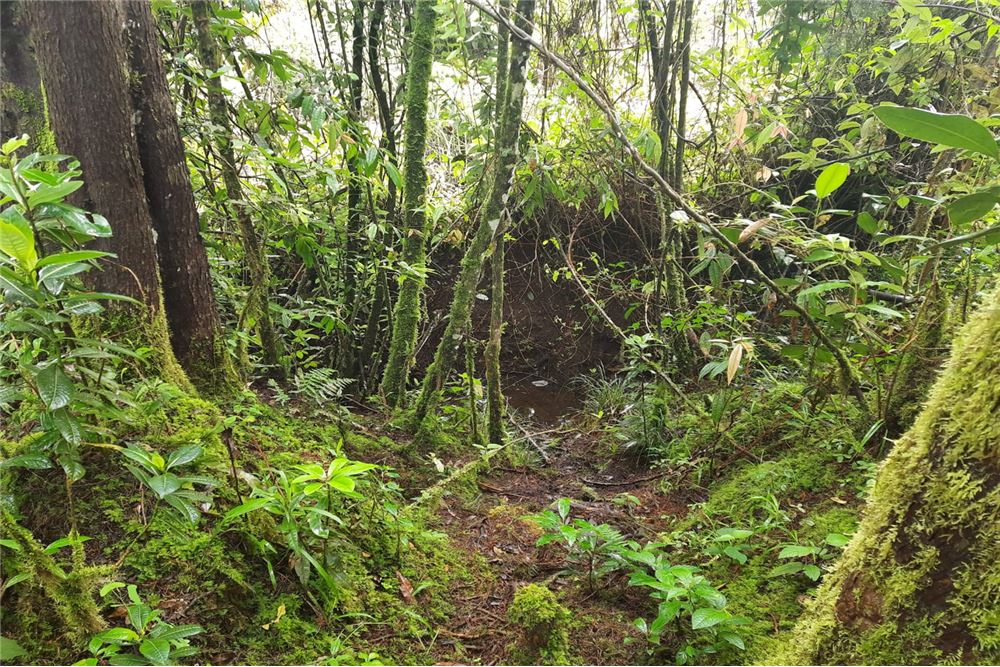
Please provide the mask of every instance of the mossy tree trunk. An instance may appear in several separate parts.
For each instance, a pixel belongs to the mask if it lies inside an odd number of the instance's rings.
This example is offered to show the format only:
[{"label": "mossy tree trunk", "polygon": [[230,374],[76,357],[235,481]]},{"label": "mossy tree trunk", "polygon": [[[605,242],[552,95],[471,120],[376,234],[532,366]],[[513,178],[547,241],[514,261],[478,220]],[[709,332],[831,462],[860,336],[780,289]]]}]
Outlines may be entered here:
[{"label": "mossy tree trunk", "polygon": [[109,219],[114,235],[94,245],[100,249],[116,253],[116,259],[105,263],[102,271],[94,273],[94,286],[97,290],[127,295],[141,302],[141,307],[117,305],[115,316],[102,318],[117,334],[126,335],[133,346],[149,346],[153,351],[153,364],[164,378],[186,389],[192,388],[171,348],[164,310],[152,218],[148,207],[138,147],[133,134],[132,113],[125,76],[128,66],[122,34],[125,17],[119,2],[70,3],[45,1],[24,3],[40,73],[45,88],[50,122],[58,149],[79,159],[85,184],[72,196],[74,202]]},{"label": "mossy tree trunk", "polygon": [[164,304],[174,352],[187,373],[197,387],[214,394],[231,391],[237,381],[224,346],[223,333],[214,298],[207,255],[199,231],[199,218],[173,102],[170,96],[154,17],[149,3],[144,0],[127,0],[124,4],[127,19],[126,39],[132,73],[132,98],[137,117],[136,133],[148,204],[156,234],[156,245],[164,293]]},{"label": "mossy tree trunk", "polygon": [[432,70],[436,17],[434,0],[417,0],[414,11],[406,87],[404,139],[404,181],[403,244],[401,259],[407,266],[401,276],[401,282],[394,310],[389,352],[381,387],[383,395],[390,406],[397,407],[402,404],[413,360],[419,325],[421,295],[425,281],[427,218],[425,210],[427,181],[425,158],[429,85]]},{"label": "mossy tree trunk", "polygon": [[[496,240],[502,238],[505,226],[501,220],[508,214],[505,210],[518,154],[518,143],[526,82],[525,71],[530,46],[521,40],[515,40],[511,48],[508,81],[504,95],[505,107],[498,111],[499,128],[496,141],[497,162],[491,190],[481,213],[479,226],[462,259],[445,330],[436,350],[434,358],[425,375],[413,417],[414,423],[419,429],[428,413],[436,404],[449,374],[454,366],[457,350],[468,329],[472,307],[482,272],[483,264]],[[518,0],[515,23],[521,30],[530,33],[535,4],[534,0]]]},{"label": "mossy tree trunk", "polygon": [[224,88],[219,77],[222,62],[220,50],[211,28],[212,4],[207,0],[197,0],[190,5],[197,34],[199,58],[207,76],[207,101],[210,118],[220,130],[215,138],[221,162],[220,167],[228,199],[234,211],[242,242],[249,289],[244,319],[255,321],[261,344],[265,362],[280,375],[287,374],[281,338],[277,334],[270,312],[270,269],[263,240],[253,222],[240,180],[233,144],[233,137]]},{"label": "mossy tree trunk", "polygon": [[968,664],[996,664],[1000,659],[1000,550],[1000,354],[1000,289],[986,296],[983,305],[955,338],[952,353],[913,426],[898,441],[879,472],[861,524],[833,572],[823,582],[814,601],[772,660],[782,664],[939,664],[947,661]]},{"label": "mossy tree trunk", "polygon": [[[500,362],[503,328],[505,243],[504,234],[499,233],[496,239],[494,252],[491,261],[491,303],[489,337],[485,349],[485,376],[487,388],[487,433],[488,443],[503,444],[505,437],[504,419],[505,415]],[[508,64],[510,45],[510,31],[502,20],[498,25],[497,66],[495,86],[495,110],[502,110],[506,108],[506,94],[509,75]],[[509,0],[501,0],[499,10],[502,16],[507,17],[510,4]]]}]

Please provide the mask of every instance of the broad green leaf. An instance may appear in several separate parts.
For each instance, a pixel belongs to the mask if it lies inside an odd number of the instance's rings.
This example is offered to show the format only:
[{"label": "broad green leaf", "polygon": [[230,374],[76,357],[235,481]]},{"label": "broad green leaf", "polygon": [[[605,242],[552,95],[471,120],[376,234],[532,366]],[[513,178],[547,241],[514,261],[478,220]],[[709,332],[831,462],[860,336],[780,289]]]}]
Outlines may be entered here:
[{"label": "broad green leaf", "polygon": [[98,251],[84,250],[59,253],[47,256],[39,260],[35,267],[40,269],[45,266],[67,264],[105,257],[111,256],[111,253]]},{"label": "broad green leaf", "polygon": [[745,644],[742,638],[737,633],[725,631],[718,634],[720,638],[741,650],[745,650]]},{"label": "broad green leaf", "polygon": [[53,363],[40,371],[36,376],[37,388],[41,399],[50,410],[56,410],[69,404],[72,395],[73,387],[72,382],[57,363]]},{"label": "broad green leaf", "polygon": [[719,609],[707,608],[701,608],[695,610],[692,615],[692,628],[696,630],[714,626],[726,620],[729,616],[728,612]]},{"label": "broad green leaf", "polygon": [[790,562],[773,568],[768,575],[770,577],[775,577],[798,573],[803,570],[803,564],[798,562]]},{"label": "broad green leaf", "polygon": [[896,318],[901,318],[905,317],[901,312],[879,304],[870,303],[872,304],[863,304],[861,307],[867,310],[871,310],[887,317]]},{"label": "broad green leaf", "polygon": [[28,453],[19,455],[0,461],[0,468],[15,467],[30,469],[46,469],[52,467],[52,463],[48,455],[39,452],[37,453]]},{"label": "broad green leaf", "polygon": [[74,181],[70,180],[56,185],[48,185],[42,184],[28,194],[28,205],[32,209],[42,204],[59,201],[78,189],[83,185],[83,181]]},{"label": "broad green leaf", "polygon": [[987,190],[966,195],[954,201],[948,205],[947,210],[950,221],[954,224],[966,224],[980,219],[989,213],[1000,201],[1000,188]]},{"label": "broad green leaf", "polygon": [[915,108],[884,106],[874,110],[875,115],[888,127],[902,136],[955,148],[961,148],[1000,159],[1000,149],[990,131],[985,127],[968,116],[956,114],[944,114]]},{"label": "broad green leaf", "polygon": [[33,235],[30,229],[4,221],[0,221],[0,251],[16,260],[25,270],[31,270],[37,265],[37,254]]},{"label": "broad green leaf", "polygon": [[174,467],[186,464],[195,460],[201,455],[202,447],[198,445],[190,444],[179,448],[171,452],[167,457],[165,467],[168,470]]},{"label": "broad green leaf", "polygon": [[150,634],[151,638],[168,640],[169,641],[174,641],[182,639],[202,633],[204,629],[200,626],[190,624],[186,625],[170,626],[160,623]]},{"label": "broad green leaf", "polygon": [[0,636],[0,662],[11,664],[17,658],[28,654],[15,640]]},{"label": "broad green leaf", "polygon": [[818,547],[802,545],[790,545],[783,548],[779,553],[777,557],[781,559],[790,558],[796,558],[813,555],[819,551]]},{"label": "broad green leaf", "polygon": [[815,184],[816,196],[821,199],[827,197],[843,185],[850,173],[850,168],[848,164],[844,163],[835,163],[826,167],[817,178]]},{"label": "broad green leaf", "polygon": [[182,485],[181,480],[175,475],[171,473],[167,473],[150,478],[148,485],[159,498],[162,499],[180,489]]},{"label": "broad green leaf", "polygon": [[797,296],[802,297],[809,296],[815,294],[819,294],[837,289],[853,287],[851,283],[846,281],[829,281],[827,282],[821,283],[801,291]]},{"label": "broad green leaf", "polygon": [[255,498],[257,499],[252,499],[234,508],[225,514],[224,518],[225,522],[266,506],[271,500],[267,498]]},{"label": "broad green leaf", "polygon": [[850,541],[850,537],[844,535],[839,533],[831,533],[826,536],[825,540],[826,544],[839,548],[845,548]]},{"label": "broad green leaf", "polygon": [[807,565],[802,569],[803,574],[813,581],[817,581],[820,577],[822,573],[819,567],[815,565]]},{"label": "broad green leaf", "polygon": [[101,632],[94,636],[94,640],[98,640],[102,643],[112,643],[117,644],[128,641],[137,641],[139,638],[135,631],[127,628],[117,627]]},{"label": "broad green leaf", "polygon": [[147,639],[140,644],[139,651],[144,656],[154,665],[170,665],[170,645],[168,641],[164,639]]}]

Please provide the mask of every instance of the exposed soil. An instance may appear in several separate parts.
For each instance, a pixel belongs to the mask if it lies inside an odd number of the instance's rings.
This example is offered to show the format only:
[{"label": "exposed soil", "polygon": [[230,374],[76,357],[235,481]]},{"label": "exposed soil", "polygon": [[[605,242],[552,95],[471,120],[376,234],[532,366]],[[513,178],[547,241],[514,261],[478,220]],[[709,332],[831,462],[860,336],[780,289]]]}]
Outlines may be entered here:
[{"label": "exposed soil", "polygon": [[[559,592],[563,602],[574,611],[573,651],[582,664],[628,664],[642,661],[645,642],[630,624],[637,617],[650,612],[648,596],[627,587],[620,576],[602,580],[594,590],[565,572],[563,555],[556,546],[535,547],[541,530],[524,516],[550,507],[561,497],[572,499],[572,514],[595,523],[610,523],[630,538],[643,540],[688,511],[686,499],[660,493],[646,466],[632,457],[604,457],[597,434],[579,432],[580,425],[569,422],[553,429],[551,419],[565,414],[535,413],[550,420],[547,425],[526,421],[526,429],[549,456],[549,463],[519,467],[495,466],[476,480],[480,495],[472,501],[455,494],[444,497],[437,512],[440,526],[456,547],[484,558],[496,577],[491,581],[464,582],[450,591],[458,608],[447,627],[442,630],[436,654],[443,665],[453,661],[487,664],[509,663],[516,630],[506,621],[506,611],[517,589],[530,583],[542,583]],[[637,508],[614,500],[625,492],[640,500]],[[606,485],[587,484],[596,480]],[[559,396],[554,388],[547,392]]]}]

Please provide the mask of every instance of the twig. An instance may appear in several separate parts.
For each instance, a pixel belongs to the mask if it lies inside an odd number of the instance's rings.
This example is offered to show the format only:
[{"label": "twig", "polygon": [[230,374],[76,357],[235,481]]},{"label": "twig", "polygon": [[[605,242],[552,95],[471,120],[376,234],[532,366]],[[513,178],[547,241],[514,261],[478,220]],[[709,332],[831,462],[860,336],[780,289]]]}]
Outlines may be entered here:
[{"label": "twig", "polygon": [[550,464],[550,459],[544,448],[537,442],[532,434],[519,422],[511,415],[509,418],[512,423],[524,434],[525,438],[539,454],[545,464]]},{"label": "twig", "polygon": [[628,486],[661,478],[671,474],[672,470],[668,470],[656,474],[631,480],[604,482],[585,478],[581,478],[582,481],[590,485],[609,487],[622,486]]}]

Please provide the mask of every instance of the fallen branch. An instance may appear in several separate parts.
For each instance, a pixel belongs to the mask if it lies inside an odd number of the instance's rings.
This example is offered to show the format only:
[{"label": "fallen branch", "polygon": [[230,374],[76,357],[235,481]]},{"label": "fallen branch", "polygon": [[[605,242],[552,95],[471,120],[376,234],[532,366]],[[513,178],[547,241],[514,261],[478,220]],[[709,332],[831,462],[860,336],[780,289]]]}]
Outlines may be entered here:
[{"label": "fallen branch", "polygon": [[526,428],[511,415],[509,415],[510,422],[523,432],[525,438],[539,454],[545,464],[549,464],[550,460],[548,455],[544,448]]}]

